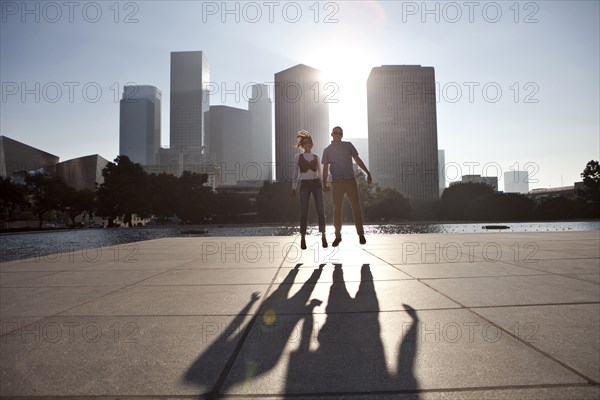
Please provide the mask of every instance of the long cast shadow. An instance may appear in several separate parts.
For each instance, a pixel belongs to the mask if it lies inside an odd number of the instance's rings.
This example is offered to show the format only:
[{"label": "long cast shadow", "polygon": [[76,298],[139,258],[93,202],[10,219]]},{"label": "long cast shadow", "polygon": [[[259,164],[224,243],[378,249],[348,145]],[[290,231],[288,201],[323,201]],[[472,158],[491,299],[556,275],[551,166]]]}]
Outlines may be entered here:
[{"label": "long cast shadow", "polygon": [[[250,382],[275,368],[281,360],[286,347],[299,340],[298,350],[289,352],[288,368],[284,391],[286,395],[339,393],[344,394],[393,393],[402,394],[403,398],[418,399],[419,385],[413,371],[417,352],[417,332],[419,319],[414,309],[408,305],[403,304],[410,318],[408,330],[398,329],[398,334],[403,336],[394,366],[387,365],[379,320],[380,309],[369,264],[364,264],[361,269],[361,279],[356,297],[352,298],[348,292],[343,275],[342,264],[337,264],[333,272],[333,282],[330,288],[326,310],[326,320],[322,327],[314,322],[313,309],[322,303],[319,299],[309,300],[322,271],[322,264],[292,297],[288,298],[292,285],[297,277],[299,265],[292,269],[276,290],[265,300],[257,314],[244,326],[249,311],[258,298],[258,293],[253,294],[249,302],[203,353],[197,358],[184,374],[183,381],[202,387],[205,391],[199,398],[211,399],[227,393],[233,386]],[[215,371],[222,371],[215,384]],[[301,331],[295,330],[303,319]],[[396,366],[396,372],[390,373],[391,368]],[[313,340],[315,330],[317,334]]]},{"label": "long cast shadow", "polygon": [[[211,344],[194,362],[184,374],[183,381],[202,387],[206,391],[199,397],[210,399],[227,392],[231,386],[250,381],[272,369],[279,361],[285,347],[293,333],[298,322],[308,314],[312,314],[312,309],[319,303],[314,301],[306,305],[322,272],[323,264],[313,271],[310,277],[294,295],[287,298],[298,274],[301,263],[297,265],[288,274],[280,285],[263,303],[258,311],[247,324],[243,325],[250,309],[260,296],[255,292],[249,301],[228,326],[224,328]],[[223,370],[215,383],[214,370]],[[234,364],[243,366],[243,368],[233,368]],[[228,361],[223,365],[223,361],[226,357]]]},{"label": "long cast shadow", "polygon": [[[356,295],[353,299],[347,290],[343,275],[342,264],[335,265],[326,311],[326,320],[322,327],[314,323],[312,314],[306,317],[303,325],[301,343],[298,350],[290,355],[285,394],[296,395],[303,393],[336,393],[349,394],[385,392],[402,394],[412,399],[419,399],[419,385],[414,373],[414,366],[417,349],[417,340],[418,318],[414,309],[408,305],[403,304],[411,319],[398,350],[398,356],[395,361],[396,372],[390,374],[391,366],[386,364],[379,320],[379,303],[374,286],[373,277],[368,264],[364,264],[361,269],[361,281]],[[311,345],[314,329],[318,329],[317,342]],[[315,351],[309,349],[316,346]]]}]

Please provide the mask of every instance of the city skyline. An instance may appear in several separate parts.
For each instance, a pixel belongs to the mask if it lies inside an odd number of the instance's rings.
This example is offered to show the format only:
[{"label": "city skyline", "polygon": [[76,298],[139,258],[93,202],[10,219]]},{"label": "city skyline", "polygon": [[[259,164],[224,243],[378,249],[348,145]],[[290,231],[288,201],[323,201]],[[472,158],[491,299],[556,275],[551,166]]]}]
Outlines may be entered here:
[{"label": "city skyline", "polygon": [[[153,85],[164,93],[170,92],[169,55],[174,51],[202,50],[211,62],[212,104],[246,108],[251,84],[273,82],[275,73],[302,63],[324,71],[325,81],[333,84],[324,95],[330,97],[330,124],[343,126],[346,138],[366,137],[366,80],[371,68],[383,65],[432,65],[436,70],[438,125],[438,148],[445,150],[447,182],[459,180],[463,174],[497,175],[501,182],[506,171],[529,171],[530,188],[563,186],[580,180],[579,174],[590,159],[598,159],[599,57],[598,2],[532,2],[510,3],[477,2],[470,8],[461,3],[431,3],[371,2],[280,3],[270,14],[263,3],[257,3],[261,17],[243,3],[230,2],[231,12],[219,9],[221,2],[127,2],[111,9],[109,3],[81,3],[71,14],[65,7],[60,14],[43,3],[32,3],[26,11],[16,2],[3,2],[1,32],[2,109],[0,133],[67,159],[97,153],[112,161],[118,152],[119,99],[125,84]],[[169,143],[169,99],[163,97],[162,145]],[[93,13],[96,4],[102,13]],[[298,18],[292,12],[299,6]]]}]

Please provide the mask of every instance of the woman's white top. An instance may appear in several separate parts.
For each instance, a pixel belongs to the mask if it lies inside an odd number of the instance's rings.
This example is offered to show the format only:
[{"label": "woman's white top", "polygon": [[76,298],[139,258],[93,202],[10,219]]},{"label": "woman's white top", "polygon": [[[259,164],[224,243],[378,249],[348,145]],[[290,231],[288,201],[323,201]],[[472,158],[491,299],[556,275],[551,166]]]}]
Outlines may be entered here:
[{"label": "woman's white top", "polygon": [[[312,180],[319,179],[322,185],[322,174],[321,165],[319,161],[319,157],[312,153],[298,153],[294,158],[294,170],[292,182],[292,190],[297,190],[301,180]],[[300,157],[303,157],[306,162],[311,162],[316,158],[316,171],[312,169],[302,172],[299,165]]]}]

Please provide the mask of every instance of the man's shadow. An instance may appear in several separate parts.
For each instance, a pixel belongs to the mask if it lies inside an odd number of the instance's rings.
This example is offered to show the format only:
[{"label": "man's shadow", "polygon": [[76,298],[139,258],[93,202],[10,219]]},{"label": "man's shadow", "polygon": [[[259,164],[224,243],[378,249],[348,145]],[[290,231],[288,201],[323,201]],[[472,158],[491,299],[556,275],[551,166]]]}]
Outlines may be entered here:
[{"label": "man's shadow", "polygon": [[[408,305],[403,304],[410,317],[410,322],[404,323],[398,331],[399,336],[404,333],[394,365],[387,365],[379,320],[380,309],[369,264],[362,264],[359,288],[354,298],[348,293],[344,279],[342,265],[336,263],[326,309],[326,319],[323,325],[315,324],[312,313],[306,317],[303,325],[301,343],[298,350],[290,354],[286,384],[286,394],[317,393],[338,393],[393,392],[410,395],[410,399],[418,399],[419,386],[414,374],[414,366],[417,349],[417,340],[418,318],[414,309]],[[314,330],[318,330],[317,342],[310,346]],[[309,349],[316,346],[316,350]]]},{"label": "man's shadow", "polygon": [[[199,398],[212,398],[228,392],[233,386],[250,382],[274,368],[279,363],[287,346],[300,342],[296,350],[289,352],[288,368],[285,390],[285,394],[320,393],[355,393],[379,391],[387,391],[410,394],[412,399],[418,399],[418,384],[414,374],[414,365],[417,348],[417,330],[418,320],[415,310],[408,305],[404,305],[411,319],[408,331],[398,328],[398,335],[404,334],[396,362],[397,371],[392,374],[386,362],[379,321],[379,305],[369,264],[364,264],[361,269],[361,280],[357,294],[353,299],[347,291],[341,264],[335,266],[326,309],[326,320],[322,327],[315,324],[313,313],[315,307],[322,303],[317,299],[309,300],[322,271],[323,265],[313,271],[310,277],[292,297],[287,298],[299,271],[300,263],[288,273],[282,284],[262,303],[259,311],[244,325],[250,310],[259,297],[257,293],[253,294],[249,302],[226,328],[221,330],[210,346],[196,359],[183,376],[183,381],[202,387],[205,391]],[[317,350],[310,350],[314,329],[317,333]],[[215,381],[216,370],[221,371]],[[296,330],[302,321],[301,331]]]},{"label": "man's shadow", "polygon": [[[269,371],[278,363],[286,345],[297,331],[295,329],[299,321],[312,312],[313,308],[321,302],[317,301],[308,301],[321,274],[324,264],[314,270],[309,278],[293,296],[288,297],[302,264],[297,264],[288,274],[275,291],[262,303],[258,312],[244,325],[244,321],[248,316],[248,312],[259,298],[259,294],[255,292],[249,301],[228,326],[223,328],[208,348],[194,362],[184,374],[183,381],[197,385],[207,390],[200,398],[212,398],[227,392],[230,387],[244,382],[248,382]],[[215,380],[215,370],[221,370],[219,377]],[[225,357],[228,361],[223,365]]]}]

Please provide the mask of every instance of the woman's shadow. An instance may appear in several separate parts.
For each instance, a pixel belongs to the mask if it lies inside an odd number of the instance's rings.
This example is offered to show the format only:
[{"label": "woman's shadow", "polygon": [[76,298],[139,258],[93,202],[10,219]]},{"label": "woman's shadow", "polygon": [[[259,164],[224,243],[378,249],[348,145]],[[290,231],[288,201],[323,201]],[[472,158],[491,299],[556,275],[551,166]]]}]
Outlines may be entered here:
[{"label": "woman's shadow", "polygon": [[[412,399],[418,398],[418,384],[413,372],[417,348],[416,335],[418,320],[415,310],[404,304],[410,318],[410,325],[404,335],[399,349],[395,373],[390,373],[391,366],[386,364],[379,320],[379,305],[369,264],[364,264],[361,269],[361,280],[357,294],[353,299],[347,291],[341,264],[336,264],[326,310],[326,319],[322,327],[314,323],[313,310],[322,302],[317,299],[309,300],[323,269],[323,265],[313,271],[310,277],[294,295],[288,298],[292,285],[297,277],[300,264],[291,270],[281,284],[262,304],[259,311],[244,325],[250,310],[259,297],[254,293],[249,302],[203,353],[194,362],[184,374],[183,381],[203,387],[206,391],[200,398],[212,398],[228,392],[233,386],[250,382],[271,370],[280,362],[286,348],[291,342],[300,342],[296,350],[289,352],[287,376],[284,389],[286,394],[333,393],[388,391],[411,394]],[[317,350],[310,350],[314,330],[318,332],[314,346]],[[303,319],[301,331],[296,330]],[[398,335],[406,331],[398,328]],[[222,371],[216,379],[216,371]]]},{"label": "woman's shadow", "polygon": [[[203,387],[206,391],[201,398],[211,398],[227,392],[230,387],[244,382],[248,382],[269,371],[279,362],[285,347],[295,331],[299,321],[312,311],[319,301],[313,301],[307,304],[315,286],[322,272],[324,264],[320,265],[294,295],[288,297],[299,271],[301,264],[297,264],[288,274],[278,287],[261,305],[259,311],[244,325],[250,310],[259,297],[258,293],[253,293],[250,300],[240,312],[220,333],[206,350],[194,362],[184,374],[182,381]],[[221,370],[221,374],[215,380],[215,370]]]},{"label": "woman's shadow", "polygon": [[[335,265],[326,311],[326,319],[323,325],[315,324],[312,314],[307,315],[303,324],[300,348],[290,355],[285,394],[296,395],[303,393],[343,393],[388,392],[408,395],[412,399],[418,399],[419,386],[414,373],[414,366],[417,349],[417,332],[419,320],[414,309],[408,305],[403,304],[411,320],[402,324],[402,329],[398,329],[399,335],[404,334],[398,350],[396,364],[387,364],[382,340],[379,316],[380,309],[369,264],[362,264],[359,288],[354,298],[348,293],[341,264]],[[318,349],[310,351],[314,329],[318,330],[317,343],[312,344]]]}]

